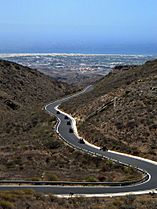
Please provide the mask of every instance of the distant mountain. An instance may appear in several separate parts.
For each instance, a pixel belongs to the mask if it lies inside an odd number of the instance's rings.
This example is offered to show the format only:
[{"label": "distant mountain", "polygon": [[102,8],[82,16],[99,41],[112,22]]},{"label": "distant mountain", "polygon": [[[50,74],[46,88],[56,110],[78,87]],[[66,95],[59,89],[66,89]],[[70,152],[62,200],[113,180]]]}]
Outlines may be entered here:
[{"label": "distant mountain", "polygon": [[152,159],[157,160],[157,83],[157,60],[147,61],[144,65],[138,66],[117,66],[106,76],[98,82],[96,84],[94,90],[87,95],[83,95],[79,98],[75,98],[69,103],[63,104],[62,108],[76,117],[78,123],[80,135],[92,142],[99,145],[106,146],[110,149],[122,151],[124,152],[147,157]]}]

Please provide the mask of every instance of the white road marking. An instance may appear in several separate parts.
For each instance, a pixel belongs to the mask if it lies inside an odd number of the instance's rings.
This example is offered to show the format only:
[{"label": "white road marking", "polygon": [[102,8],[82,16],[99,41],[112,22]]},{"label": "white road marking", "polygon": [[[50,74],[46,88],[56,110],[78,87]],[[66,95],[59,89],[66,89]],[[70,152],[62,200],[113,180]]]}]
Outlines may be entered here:
[{"label": "white road marking", "polygon": [[[151,192],[157,193],[156,192],[155,190],[147,190],[143,191],[127,192],[108,194],[98,194],[80,195],[71,195],[75,197],[76,196],[96,197],[100,197],[117,196],[123,196],[133,194],[147,194]],[[57,100],[61,102],[59,105],[56,105],[55,110],[58,111],[67,116],[71,119],[72,123],[72,127],[74,131],[74,134],[79,138],[81,138],[78,133],[77,127],[76,124],[76,120],[70,115],[63,111],[59,109],[60,104],[64,101],[68,100],[69,99],[77,96],[81,94],[86,91],[89,87],[88,87],[82,91],[74,95],[72,95],[64,99],[59,100]],[[126,156],[132,158],[137,159],[151,163],[155,165],[157,165],[157,162],[147,159],[140,157],[135,156],[127,154],[114,151],[110,150],[108,150],[108,152],[113,153],[120,155]],[[144,172],[149,176],[147,180],[147,181],[141,183],[135,184],[138,185],[148,182],[151,178],[151,175],[147,172],[141,169],[137,168],[138,169]],[[90,143],[84,139],[85,143],[89,146],[93,147],[99,150],[100,150],[100,147],[94,145]],[[61,120],[57,117],[59,122],[57,124],[56,129],[57,133],[59,133],[58,129],[61,122]],[[54,103],[51,103],[47,105],[46,104],[45,108],[51,115],[51,112],[47,110],[48,105],[53,104]],[[69,195],[56,195],[59,197],[69,197]],[[111,159],[111,160],[116,161],[116,160]],[[119,162],[120,163],[124,164],[125,163]],[[67,140],[65,139],[64,139],[65,141]],[[129,165],[127,164],[126,164],[127,166]],[[129,185],[130,187],[132,186],[130,185]],[[84,151],[86,151],[85,149]],[[110,159],[109,157],[108,159]],[[130,164],[129,166],[131,166]]]}]

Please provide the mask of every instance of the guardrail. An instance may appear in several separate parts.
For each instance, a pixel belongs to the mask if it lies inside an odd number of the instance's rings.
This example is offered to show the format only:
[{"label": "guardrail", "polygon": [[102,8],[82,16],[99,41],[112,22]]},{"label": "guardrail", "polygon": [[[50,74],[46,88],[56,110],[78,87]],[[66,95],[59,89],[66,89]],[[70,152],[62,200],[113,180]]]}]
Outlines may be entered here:
[{"label": "guardrail", "polygon": [[[139,180],[128,181],[118,182],[46,182],[50,185],[56,185],[54,184],[61,185],[94,185],[117,186],[121,186],[134,185],[140,183],[142,183],[148,180],[150,176],[149,175],[147,172],[148,171],[142,170],[143,169],[136,167],[131,166],[133,165],[127,164],[126,164],[117,160],[113,159],[97,153],[89,151],[85,149],[83,149],[78,146],[77,147],[73,145],[73,144],[68,141],[63,137],[61,135],[57,130],[58,126],[59,126],[60,122],[59,118],[55,115],[57,119],[57,122],[55,126],[55,130],[60,137],[71,147],[75,149],[77,149],[81,151],[91,155],[93,156],[100,157],[102,159],[107,159],[119,164],[120,164],[127,167],[131,167],[136,169],[141,172],[144,176],[144,177]],[[44,184],[44,182],[34,182],[32,183]],[[70,98],[74,95],[72,95],[68,98]],[[79,92],[78,96],[80,94]],[[82,92],[83,94],[83,91]]]},{"label": "guardrail", "polygon": [[[123,186],[134,185],[140,183],[142,183],[148,180],[149,178],[149,177],[148,173],[140,168],[131,166],[130,164],[126,164],[119,161],[105,156],[100,154],[89,151],[85,149],[79,148],[81,147],[76,147],[71,143],[65,139],[59,134],[61,133],[57,133],[69,146],[75,149],[77,149],[83,152],[93,156],[95,157],[96,156],[101,158],[102,159],[107,159],[119,164],[120,164],[127,167],[131,167],[136,169],[141,172],[141,173],[145,175],[144,176],[142,179],[130,181],[116,182],[78,182],[79,185],[87,184],[92,185],[97,185],[118,186]],[[77,182],[74,183],[77,185]]]},{"label": "guardrail", "polygon": [[[94,186],[98,185],[102,186],[100,185],[107,186],[126,186],[131,184],[135,184],[139,182],[141,182],[141,180],[137,181],[132,181],[116,182],[77,182],[61,181],[33,181],[17,180],[2,180],[1,179],[0,184],[4,185],[2,184],[18,184],[19,186],[23,184],[32,185],[79,185],[86,186],[90,185]],[[145,181],[147,177],[146,177],[142,180]]]}]

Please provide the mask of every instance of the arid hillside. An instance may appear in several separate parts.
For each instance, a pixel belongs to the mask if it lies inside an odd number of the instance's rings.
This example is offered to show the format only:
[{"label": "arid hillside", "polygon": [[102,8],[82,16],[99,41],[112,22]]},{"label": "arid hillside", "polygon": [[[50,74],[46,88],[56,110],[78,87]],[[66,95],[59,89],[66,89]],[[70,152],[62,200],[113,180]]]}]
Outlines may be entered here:
[{"label": "arid hillside", "polygon": [[132,154],[150,158],[151,159],[157,160],[157,60],[147,62],[141,66],[118,66],[110,73],[98,82],[96,84],[93,91],[85,95],[79,97],[72,100],[71,103],[63,103],[62,108],[73,115],[77,120],[80,135],[84,137],[87,140],[95,144],[103,146],[107,146],[108,149],[117,150],[127,153],[132,153]]},{"label": "arid hillside", "polygon": [[68,85],[64,83],[58,82],[55,80],[41,73],[36,70],[31,69],[18,64],[0,60],[0,87],[1,105],[5,100],[5,105],[6,109],[11,108],[12,110],[16,109],[17,110],[25,105],[28,105],[31,101],[31,104],[34,103],[38,102],[43,103],[46,101],[50,101],[50,100],[63,95],[66,93],[71,92],[71,90]]},{"label": "arid hillside", "polygon": [[63,142],[54,131],[54,125],[56,124],[56,120],[54,117],[50,117],[42,108],[46,103],[68,94],[72,93],[75,89],[64,83],[60,83],[37,71],[14,63],[4,61],[0,61],[0,118],[1,122],[0,131],[0,179],[21,179],[44,180],[64,180],[103,181],[116,181],[139,178],[141,174],[137,175],[137,172],[132,169],[128,169],[109,161],[105,161],[87,155],[74,150],[63,143]]},{"label": "arid hillside", "polygon": [[[0,61],[0,117],[1,121],[0,132],[0,179],[7,179],[55,180],[94,181],[116,181],[136,179],[142,176],[133,169],[124,167],[107,160],[102,160],[79,152],[67,146],[63,142],[56,134],[53,128],[56,122],[55,118],[50,116],[42,110],[43,105],[52,100],[70,93],[74,91],[71,87],[63,83],[59,83],[44,75],[38,72],[14,63]],[[31,190],[25,190],[21,191],[0,191],[0,208],[57,208],[87,208],[91,209],[102,208],[113,208],[117,209],[126,208],[135,208],[139,209],[150,208],[156,208],[156,196],[152,195],[142,196],[136,197],[132,196],[116,198],[85,198],[63,199],[55,197],[51,194],[48,195],[37,193]],[[93,136],[100,141],[94,143],[103,144],[102,138],[97,138],[105,134],[98,129],[96,133],[91,128],[91,122],[95,127],[99,127],[100,121],[105,120],[106,113],[111,114],[110,100],[121,95],[119,88],[113,85],[109,87],[108,84],[112,79],[124,72],[119,70],[112,73],[97,83],[94,91],[87,95],[72,101],[72,105],[66,104],[66,109],[74,114],[78,118],[81,133],[88,136],[87,139],[92,141]],[[104,108],[106,103],[108,103],[107,107],[108,111]],[[119,103],[117,102],[114,108],[117,108]],[[103,112],[105,118],[100,118]],[[120,77],[118,82],[122,85]],[[137,82],[142,84],[142,80]],[[129,85],[124,82],[124,86]],[[75,102],[79,103],[76,107]],[[122,101],[117,99],[116,101]]]},{"label": "arid hillside", "polygon": [[157,207],[157,198],[156,194],[140,195],[136,196],[134,195],[130,195],[122,197],[113,197],[99,198],[93,197],[89,198],[85,197],[67,198],[58,198],[54,196],[51,194],[47,195],[40,193],[36,193],[31,190],[24,190],[22,191],[12,191],[0,192],[0,208],[5,209],[16,209],[14,208],[23,209],[41,209],[45,208],[52,209],[156,209]]}]

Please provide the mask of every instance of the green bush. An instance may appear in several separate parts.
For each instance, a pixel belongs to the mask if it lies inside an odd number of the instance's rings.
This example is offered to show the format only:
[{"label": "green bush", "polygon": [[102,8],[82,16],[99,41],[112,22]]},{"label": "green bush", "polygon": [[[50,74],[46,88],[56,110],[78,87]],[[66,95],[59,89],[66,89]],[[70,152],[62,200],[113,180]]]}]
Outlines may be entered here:
[{"label": "green bush", "polygon": [[54,174],[52,173],[48,173],[46,176],[46,180],[49,181],[58,181],[58,177]]},{"label": "green bush", "polygon": [[45,142],[45,146],[50,149],[56,149],[60,147],[61,146],[61,142],[58,141],[54,139],[51,138]]},{"label": "green bush", "polygon": [[14,208],[14,204],[10,202],[6,201],[0,201],[0,207],[3,209],[13,209]]},{"label": "green bush", "polygon": [[41,181],[41,178],[39,177],[32,177],[31,180],[34,181]]},{"label": "green bush", "polygon": [[93,176],[88,176],[87,178],[86,176],[86,181],[89,182],[95,182],[99,180],[95,177]]}]

